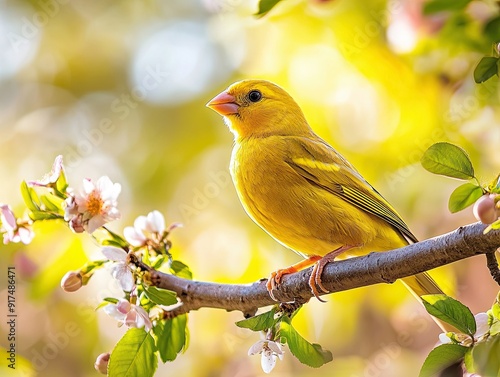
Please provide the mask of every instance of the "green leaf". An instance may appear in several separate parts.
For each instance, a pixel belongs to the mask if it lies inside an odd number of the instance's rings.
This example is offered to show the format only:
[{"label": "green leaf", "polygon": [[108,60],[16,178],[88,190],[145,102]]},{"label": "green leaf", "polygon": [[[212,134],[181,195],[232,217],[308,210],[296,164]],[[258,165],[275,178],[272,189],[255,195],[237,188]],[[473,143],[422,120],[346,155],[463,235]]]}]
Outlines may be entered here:
[{"label": "green leaf", "polygon": [[478,199],[483,195],[483,189],[475,184],[471,183],[465,183],[454,190],[451,195],[449,199],[448,207],[451,213],[455,213],[466,208],[474,203]]},{"label": "green leaf", "polygon": [[468,347],[468,348],[464,356],[464,360],[463,360],[465,368],[468,373],[475,373],[475,368],[472,356],[472,347]]},{"label": "green leaf", "polygon": [[500,320],[500,304],[497,302],[495,302],[492,307],[492,313],[494,317],[498,320]]},{"label": "green leaf", "polygon": [[192,280],[192,273],[187,265],[186,265],[182,262],[177,260],[173,260],[170,267],[171,272],[176,276],[190,280]]},{"label": "green leaf", "polygon": [[151,267],[155,269],[159,269],[165,262],[167,260],[167,256],[163,255],[158,255],[156,259]]},{"label": "green leaf", "polygon": [[119,248],[127,248],[129,247],[129,243],[121,236],[107,228],[106,229],[107,235],[110,237],[103,240],[101,240],[101,244],[106,245],[115,246]]},{"label": "green leaf", "polygon": [[58,193],[61,197],[65,198],[66,196],[66,191],[68,187],[68,185],[64,169],[61,169],[59,177],[56,182],[56,186],[55,187],[57,195]]},{"label": "green leaf", "polygon": [[312,367],[317,368],[334,359],[331,352],[323,349],[319,344],[312,344],[305,340],[293,327],[286,319],[281,321],[280,328],[280,336],[286,339],[286,342],[292,354],[302,363]]},{"label": "green leaf", "polygon": [[470,309],[458,301],[444,294],[436,294],[432,295],[428,295],[420,296],[426,309],[431,315],[455,327],[461,332],[472,336],[476,331],[476,321]]},{"label": "green leaf", "polygon": [[500,377],[500,336],[497,335],[489,338],[487,341],[478,343],[472,348],[472,359],[474,372],[484,377]]},{"label": "green leaf", "polygon": [[443,344],[438,346],[431,351],[425,360],[418,377],[437,377],[441,371],[463,358],[469,348],[455,344]]},{"label": "green leaf", "polygon": [[258,12],[254,16],[262,17],[265,15],[280,2],[283,0],[260,0]]},{"label": "green leaf", "polygon": [[131,328],[125,334],[116,345],[111,354],[108,370],[108,377],[152,377],[157,367],[158,361],[155,352],[155,345],[153,337],[143,329]]},{"label": "green leaf", "polygon": [[274,307],[270,311],[251,317],[247,319],[236,322],[237,327],[246,328],[250,329],[254,331],[261,331],[266,330],[274,326],[278,320],[274,318],[276,310]]},{"label": "green leaf", "polygon": [[492,336],[496,335],[500,333],[500,321],[495,321],[491,326],[489,331],[491,336]]},{"label": "green leaf", "polygon": [[33,188],[29,187],[25,181],[24,180],[21,184],[21,193],[24,201],[29,210],[34,212],[35,211],[39,211],[40,209],[40,202],[38,196]]},{"label": "green leaf", "polygon": [[472,0],[433,0],[424,4],[423,11],[424,14],[427,15],[439,12],[446,11],[454,11],[463,10],[468,4]]},{"label": "green leaf", "polygon": [[29,217],[33,220],[35,221],[44,220],[48,220],[63,219],[63,215],[60,215],[52,212],[48,212],[37,210],[36,210],[29,213]]},{"label": "green leaf", "polygon": [[495,75],[498,75],[498,65],[499,58],[495,57],[484,56],[480,61],[476,67],[473,74],[474,75],[474,79],[476,83],[481,83],[486,81]]},{"label": "green leaf", "polygon": [[145,287],[145,293],[148,298],[155,303],[161,305],[172,305],[178,303],[176,293],[172,291],[159,288],[153,286]]},{"label": "green leaf", "polygon": [[105,297],[104,299],[103,297],[103,302],[102,302],[98,305],[97,306],[94,310],[97,311],[97,310],[110,304],[117,304],[120,300],[116,298],[110,297]]},{"label": "green leaf", "polygon": [[123,247],[127,247],[128,246],[123,244],[125,243],[119,242],[114,241],[116,240],[109,239],[105,239],[101,241],[101,244],[104,246],[112,246],[123,249]]},{"label": "green leaf", "polygon": [[64,214],[62,207],[63,200],[51,194],[47,194],[49,195],[42,195],[40,198],[41,202],[45,205],[45,209],[59,214]]},{"label": "green leaf", "polygon": [[447,142],[440,142],[430,146],[421,158],[421,163],[424,168],[432,173],[465,180],[474,178],[474,170],[468,155],[462,148]]},{"label": "green leaf", "polygon": [[164,363],[168,361],[173,361],[179,353],[187,348],[188,335],[186,326],[187,322],[187,315],[183,314],[172,319],[162,320],[158,321],[157,325],[153,328],[153,332],[156,338],[157,346],[161,359]]}]

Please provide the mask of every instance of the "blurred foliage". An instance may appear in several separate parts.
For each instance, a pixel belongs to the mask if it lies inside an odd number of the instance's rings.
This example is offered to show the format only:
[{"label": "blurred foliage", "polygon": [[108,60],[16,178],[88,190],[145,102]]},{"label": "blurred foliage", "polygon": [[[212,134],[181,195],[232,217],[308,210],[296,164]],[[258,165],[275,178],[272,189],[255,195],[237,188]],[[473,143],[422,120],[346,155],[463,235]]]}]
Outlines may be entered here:
[{"label": "blurred foliage", "polygon": [[[491,177],[499,168],[500,119],[498,78],[494,77],[479,86],[474,81],[474,70],[483,56],[493,56],[500,37],[498,5],[493,1],[460,1],[461,9],[441,8],[450,1],[372,0],[289,0],[280,2],[265,16],[257,19],[258,2],[237,0],[110,1],[56,0],[7,0],[0,3],[0,174],[5,177],[0,200],[16,209],[23,208],[17,182],[42,176],[57,154],[63,154],[70,182],[107,175],[124,186],[119,201],[123,218],[109,226],[118,232],[137,216],[158,208],[171,220],[185,224],[172,238],[176,255],[190,266],[195,279],[225,282],[249,282],[267,276],[272,271],[297,261],[297,255],[282,248],[249,220],[238,202],[227,169],[232,140],[220,118],[203,105],[231,82],[250,77],[269,79],[286,88],[302,107],[314,130],[342,152],[397,209],[420,239],[435,236],[475,220],[469,210],[450,215],[446,202],[456,183],[427,174],[418,163],[426,148],[437,141],[450,141],[466,148],[475,164],[477,177]],[[98,272],[86,288],[66,295],[55,285],[66,271],[82,263],[83,257],[98,259],[98,248],[90,239],[75,241],[72,234],[55,224],[37,224],[35,242],[28,247],[18,244],[1,245],[0,265],[17,267],[18,368],[30,363],[37,376],[96,376],[92,365],[97,355],[111,349],[124,332],[113,320],[94,310],[100,300],[116,291],[105,270]],[[286,355],[273,371],[274,376],[323,376],[326,370],[345,376],[416,376],[425,356],[437,341],[438,328],[400,284],[362,288],[329,296],[327,304],[312,302],[293,319],[298,333],[332,351],[335,360],[319,369],[309,369]],[[258,358],[247,357],[247,349],[257,340],[252,332],[234,326],[242,314],[205,310],[190,314],[189,327],[192,337],[189,351],[171,363],[160,365],[157,373],[190,376],[262,376]],[[476,312],[489,308],[497,289],[480,257],[438,269],[434,274],[447,291]],[[0,347],[7,348],[5,322],[0,325]],[[0,296],[6,297],[6,281],[0,280]]]}]

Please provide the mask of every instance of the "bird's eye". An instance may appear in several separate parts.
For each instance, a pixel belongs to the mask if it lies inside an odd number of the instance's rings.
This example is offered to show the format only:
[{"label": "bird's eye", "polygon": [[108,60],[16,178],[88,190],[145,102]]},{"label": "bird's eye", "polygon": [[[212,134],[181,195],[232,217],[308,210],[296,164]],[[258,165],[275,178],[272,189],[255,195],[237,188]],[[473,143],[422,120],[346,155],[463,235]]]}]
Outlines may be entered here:
[{"label": "bird's eye", "polygon": [[251,102],[256,102],[260,101],[262,97],[262,93],[260,91],[256,90],[253,90],[248,93],[248,97]]}]

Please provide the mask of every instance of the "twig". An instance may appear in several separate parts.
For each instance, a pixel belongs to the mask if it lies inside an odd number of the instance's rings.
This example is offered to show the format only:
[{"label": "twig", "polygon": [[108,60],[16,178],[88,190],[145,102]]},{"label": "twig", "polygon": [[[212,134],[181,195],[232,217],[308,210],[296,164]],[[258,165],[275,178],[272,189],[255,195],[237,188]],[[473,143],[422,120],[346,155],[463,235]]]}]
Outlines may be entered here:
[{"label": "twig", "polygon": [[[480,254],[487,254],[489,267],[495,252],[500,246],[500,231],[491,231],[484,236],[485,225],[478,223],[462,227],[450,233],[430,239],[398,249],[381,253],[374,253],[364,256],[331,263],[325,267],[322,277],[323,284],[332,293],[380,283],[391,283],[401,278],[409,276]],[[274,304],[266,289],[265,279],[249,284],[223,284],[188,280],[150,269],[151,282],[158,287],[176,292],[183,304],[172,312],[172,316],[178,315],[202,308],[217,308],[229,311],[237,310],[248,316],[254,315],[258,308]],[[283,277],[279,291],[274,294],[280,302],[292,302],[305,303],[313,296],[307,283],[312,270],[312,267]],[[496,282],[500,281],[500,273],[495,259],[495,269],[489,268]]]},{"label": "twig", "polygon": [[496,257],[495,252],[496,251],[485,253],[487,261],[487,266],[493,279],[500,285],[500,271]]}]

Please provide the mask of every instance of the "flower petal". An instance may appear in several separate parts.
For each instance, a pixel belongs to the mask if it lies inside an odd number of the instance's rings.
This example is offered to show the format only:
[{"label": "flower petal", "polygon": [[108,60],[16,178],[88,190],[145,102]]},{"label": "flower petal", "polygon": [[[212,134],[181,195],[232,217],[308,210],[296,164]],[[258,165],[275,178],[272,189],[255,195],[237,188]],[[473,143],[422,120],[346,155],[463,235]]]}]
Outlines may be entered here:
[{"label": "flower petal", "polygon": [[95,188],[94,183],[89,179],[87,178],[83,180],[83,191],[85,195],[81,195],[84,196],[84,197],[91,193],[95,190]]},{"label": "flower petal", "polygon": [[268,346],[271,350],[272,351],[277,355],[282,355],[283,353],[282,349],[280,344],[274,341],[268,341],[267,347]]},{"label": "flower petal", "polygon": [[118,262],[113,264],[110,268],[111,273],[114,278],[118,280],[123,290],[129,292],[133,290],[135,286],[135,280],[131,270],[125,262]]},{"label": "flower petal", "polygon": [[101,215],[97,215],[90,218],[87,225],[87,232],[91,234],[106,223],[106,220]]},{"label": "flower petal", "polygon": [[488,323],[489,321],[489,315],[483,312],[479,313],[474,316],[476,321],[476,333],[474,334],[474,338],[479,338],[486,334],[489,331],[490,327]]},{"label": "flower petal", "polygon": [[250,347],[248,351],[248,355],[253,355],[261,353],[263,351],[265,342],[264,340],[259,340]]},{"label": "flower petal", "polygon": [[124,227],[124,236],[128,243],[129,242],[131,245],[136,246],[141,246],[145,244],[146,238],[142,232],[138,232],[134,227]]},{"label": "flower petal", "polygon": [[262,353],[261,360],[261,366],[263,370],[267,374],[271,372],[274,367],[275,366],[277,357],[269,350],[267,350]]},{"label": "flower petal", "polygon": [[1,219],[2,225],[5,230],[10,231],[15,230],[17,227],[16,219],[14,214],[9,205],[3,204],[1,204],[0,207],[1,215]]},{"label": "flower petal", "polygon": [[120,299],[118,303],[116,305],[116,309],[121,313],[125,315],[130,312],[131,308],[132,310],[132,305],[129,301],[124,299]]},{"label": "flower petal", "polygon": [[162,233],[165,231],[165,221],[164,216],[158,211],[157,210],[150,212],[147,216],[147,224],[146,222],[147,227],[146,229],[151,232]]},{"label": "flower petal", "polygon": [[127,257],[127,252],[123,249],[111,246],[106,246],[101,249],[102,254],[107,258],[110,260],[115,261],[126,261]]},{"label": "flower petal", "polygon": [[127,315],[122,313],[117,309],[117,305],[113,304],[109,304],[103,307],[104,312],[116,320],[122,322],[125,320],[126,316]]},{"label": "flower petal", "polygon": [[139,306],[135,306],[134,309],[136,312],[141,321],[142,325],[146,330],[146,331],[150,331],[152,327],[152,324],[148,314],[143,308]]},{"label": "flower petal", "polygon": [[448,337],[446,333],[441,333],[438,338],[439,338],[440,345],[441,344],[445,344],[452,343],[451,339]]},{"label": "flower petal", "polygon": [[29,181],[26,183],[30,186],[39,186],[46,187],[54,183],[58,180],[62,170],[63,170],[63,155],[58,155],[55,159],[52,168],[51,172],[45,175],[42,179],[35,181]]}]

